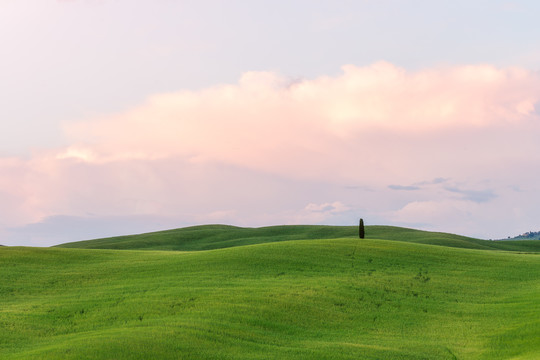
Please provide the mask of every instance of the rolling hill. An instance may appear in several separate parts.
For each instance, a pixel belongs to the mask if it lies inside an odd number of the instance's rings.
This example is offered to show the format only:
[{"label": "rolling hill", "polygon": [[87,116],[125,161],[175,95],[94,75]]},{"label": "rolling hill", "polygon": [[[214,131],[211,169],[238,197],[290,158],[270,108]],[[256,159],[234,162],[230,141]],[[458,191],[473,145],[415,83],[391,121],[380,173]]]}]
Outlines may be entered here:
[{"label": "rolling hill", "polygon": [[[203,225],[142,234],[74,242],[57,245],[57,247],[72,248],[97,249],[163,250],[174,250],[183,251],[206,250],[274,242],[307,239],[357,238],[358,230],[356,226],[291,225],[285,226],[274,226],[258,228],[246,228],[224,225]],[[529,240],[517,241],[493,241],[483,240],[446,233],[424,231],[390,226],[366,226],[366,239],[383,239],[462,248],[534,252],[540,252],[540,241]]]},{"label": "rolling hill", "polygon": [[[497,245],[505,250],[506,244],[451,235],[388,227],[367,227],[368,239],[355,239],[356,227],[276,227],[251,229],[217,226],[204,226],[142,235],[67,244],[52,248],[3,247],[0,251],[0,359],[390,359],[540,359],[540,258],[532,244],[519,245],[517,251],[497,251]],[[121,245],[124,250],[88,249],[92,246]],[[152,246],[181,251],[152,250]],[[334,239],[334,230],[343,232]]]}]

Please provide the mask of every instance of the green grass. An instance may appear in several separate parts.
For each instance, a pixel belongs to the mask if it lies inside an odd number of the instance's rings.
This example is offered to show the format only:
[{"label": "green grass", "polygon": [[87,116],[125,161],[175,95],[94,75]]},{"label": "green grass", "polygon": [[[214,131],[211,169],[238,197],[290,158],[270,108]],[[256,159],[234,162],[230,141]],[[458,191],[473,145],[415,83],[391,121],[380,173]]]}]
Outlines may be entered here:
[{"label": "green grass", "polygon": [[[265,240],[258,244],[205,251],[104,250],[4,247],[0,249],[0,359],[539,359],[540,353],[540,255],[531,253],[456,248],[461,242],[485,246],[480,240],[387,227],[368,227],[371,237],[377,231],[385,240],[369,238],[364,240],[349,238],[277,241]],[[279,237],[288,231],[300,236],[310,231],[309,227],[273,227],[265,229]],[[232,243],[225,235],[218,241],[209,240],[198,248],[195,239],[188,245],[195,249]],[[421,242],[450,242],[454,247],[420,244]],[[245,236],[243,242],[256,243],[256,239]],[[213,228],[202,227],[197,230],[209,231]],[[401,241],[388,240],[397,235]]]},{"label": "green grass", "polygon": [[[150,233],[75,242],[58,245],[58,247],[92,249],[171,250],[183,251],[206,250],[274,242],[296,240],[319,239],[358,238],[358,226],[336,226],[302,225],[276,226],[257,228],[245,228],[223,225],[203,225]],[[389,226],[366,226],[366,239],[384,239],[463,248],[533,252],[540,252],[540,241],[531,240],[527,241],[488,241],[446,233],[432,232]]]}]

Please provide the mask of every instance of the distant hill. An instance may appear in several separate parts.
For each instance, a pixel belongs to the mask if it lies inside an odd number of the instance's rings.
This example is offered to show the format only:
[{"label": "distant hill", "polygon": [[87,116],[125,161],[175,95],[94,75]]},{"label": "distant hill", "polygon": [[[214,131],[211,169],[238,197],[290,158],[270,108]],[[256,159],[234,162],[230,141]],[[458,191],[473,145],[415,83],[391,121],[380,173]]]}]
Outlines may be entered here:
[{"label": "distant hill", "polygon": [[247,228],[225,225],[202,225],[141,234],[74,242],[58,245],[56,247],[75,248],[98,249],[154,250],[172,250],[183,251],[208,250],[240,246],[292,240],[341,238],[354,237],[357,230],[355,227],[331,226],[276,226],[257,228]]},{"label": "distant hill", "polygon": [[526,232],[524,233],[509,239],[510,240],[540,240],[540,231],[532,232]]},{"label": "distant hill", "polygon": [[[98,249],[139,250],[165,250],[186,251],[207,250],[285,241],[298,240],[351,238],[358,238],[358,228],[354,226],[293,225],[275,226],[256,228],[246,228],[224,225],[202,225],[197,226],[140,234],[66,243],[56,246],[66,248]],[[424,231],[406,228],[389,226],[366,226],[366,239],[376,239],[400,241],[460,248],[533,252],[540,252],[540,242],[528,240],[496,241],[483,240],[446,233]]]}]

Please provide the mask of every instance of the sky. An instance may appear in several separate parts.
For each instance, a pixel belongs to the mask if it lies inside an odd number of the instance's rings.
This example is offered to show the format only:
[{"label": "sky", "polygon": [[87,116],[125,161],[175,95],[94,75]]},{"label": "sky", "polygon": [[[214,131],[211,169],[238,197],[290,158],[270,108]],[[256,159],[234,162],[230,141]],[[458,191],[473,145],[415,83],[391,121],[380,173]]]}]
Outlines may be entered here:
[{"label": "sky", "polygon": [[540,32],[539,1],[301,0],[286,1],[152,0],[0,0],[0,245],[48,246],[65,242],[215,223],[254,227],[287,224],[356,225],[361,217],[367,225],[395,225],[496,240],[540,229]]}]

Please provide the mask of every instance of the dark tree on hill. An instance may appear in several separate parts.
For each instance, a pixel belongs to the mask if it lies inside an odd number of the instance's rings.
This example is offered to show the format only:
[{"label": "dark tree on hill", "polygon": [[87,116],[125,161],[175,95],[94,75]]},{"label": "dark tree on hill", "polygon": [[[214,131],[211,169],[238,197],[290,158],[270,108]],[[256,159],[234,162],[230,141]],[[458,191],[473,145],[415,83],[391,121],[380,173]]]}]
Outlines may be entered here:
[{"label": "dark tree on hill", "polygon": [[365,238],[364,223],[362,217],[359,222],[359,237],[360,239],[364,239]]}]

